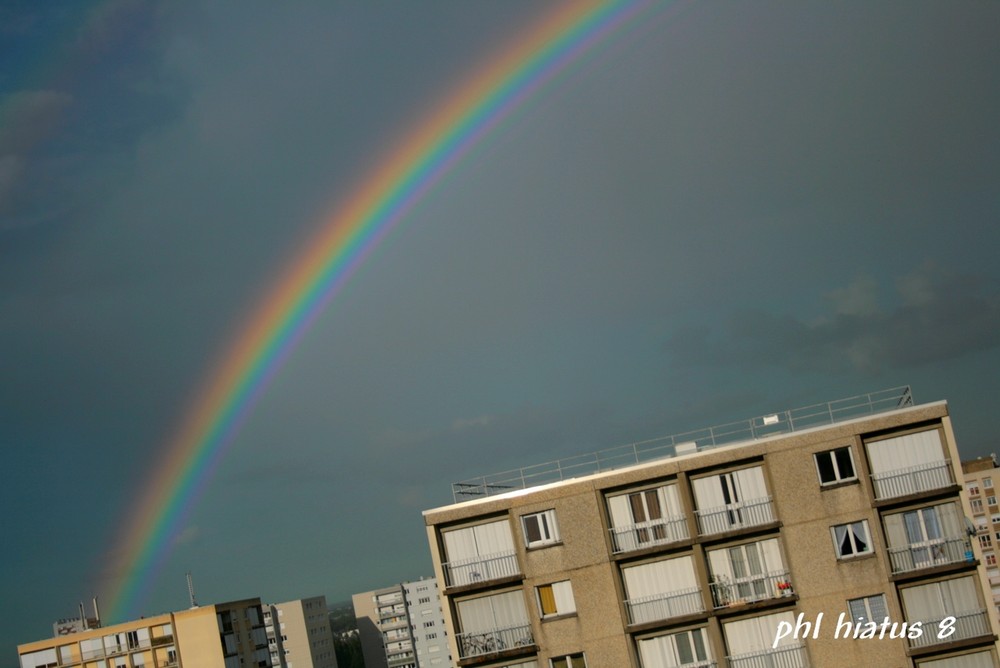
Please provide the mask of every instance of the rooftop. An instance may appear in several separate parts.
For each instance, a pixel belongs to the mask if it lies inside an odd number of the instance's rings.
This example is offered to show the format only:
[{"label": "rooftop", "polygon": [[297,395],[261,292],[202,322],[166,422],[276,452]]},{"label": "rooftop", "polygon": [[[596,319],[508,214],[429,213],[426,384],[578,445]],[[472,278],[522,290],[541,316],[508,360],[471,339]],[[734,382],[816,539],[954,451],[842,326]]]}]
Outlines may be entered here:
[{"label": "rooftop", "polygon": [[906,385],[819,404],[777,412],[744,420],[622,445],[599,451],[492,474],[485,475],[452,484],[454,503],[506,493],[513,491],[696,452],[716,447],[814,428],[911,406],[914,404],[910,386]]}]

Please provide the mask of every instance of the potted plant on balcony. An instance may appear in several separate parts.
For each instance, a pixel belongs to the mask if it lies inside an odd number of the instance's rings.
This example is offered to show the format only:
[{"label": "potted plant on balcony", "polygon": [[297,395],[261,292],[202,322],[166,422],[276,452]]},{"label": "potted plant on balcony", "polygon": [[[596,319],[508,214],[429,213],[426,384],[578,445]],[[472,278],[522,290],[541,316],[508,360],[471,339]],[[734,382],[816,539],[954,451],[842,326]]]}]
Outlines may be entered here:
[{"label": "potted plant on balcony", "polygon": [[785,597],[791,597],[794,593],[792,585],[789,581],[785,580],[783,581],[779,581],[776,586],[778,591],[778,596]]}]

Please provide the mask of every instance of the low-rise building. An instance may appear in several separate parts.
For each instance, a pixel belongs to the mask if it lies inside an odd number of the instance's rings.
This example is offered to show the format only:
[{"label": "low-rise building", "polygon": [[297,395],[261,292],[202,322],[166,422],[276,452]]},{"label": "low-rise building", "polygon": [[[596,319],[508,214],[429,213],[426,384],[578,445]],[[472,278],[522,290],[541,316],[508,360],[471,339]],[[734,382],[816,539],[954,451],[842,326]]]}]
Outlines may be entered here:
[{"label": "low-rise building", "polygon": [[255,598],[188,609],[99,628],[95,628],[17,646],[21,668],[264,668],[271,666],[260,600]]}]

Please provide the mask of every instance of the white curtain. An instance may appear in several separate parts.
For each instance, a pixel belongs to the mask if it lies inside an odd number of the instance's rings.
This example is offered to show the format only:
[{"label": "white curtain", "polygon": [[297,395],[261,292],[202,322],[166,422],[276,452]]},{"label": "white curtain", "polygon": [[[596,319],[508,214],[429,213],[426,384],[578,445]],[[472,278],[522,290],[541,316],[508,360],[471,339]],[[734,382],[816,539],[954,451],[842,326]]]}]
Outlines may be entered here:
[{"label": "white curtain", "polygon": [[623,569],[623,574],[627,596],[630,600],[658,594],[665,594],[695,588],[699,585],[695,575],[693,562],[690,555],[678,558],[664,560]]},{"label": "white curtain", "polygon": [[694,629],[689,631],[640,640],[638,646],[642,668],[677,668],[693,661],[703,660],[699,656],[704,656],[706,661],[712,658],[704,636],[704,629]]},{"label": "white curtain", "polygon": [[938,429],[930,430],[870,443],[866,444],[873,475],[924,464],[939,462],[945,459]]},{"label": "white curtain", "polygon": [[764,479],[762,467],[756,466],[732,472],[732,478],[736,488],[739,501],[746,502],[767,497],[768,496]]},{"label": "white curtain", "polygon": [[561,615],[571,613],[576,611],[575,603],[571,585],[569,581],[560,581],[552,584],[552,590],[555,601],[557,613]]},{"label": "white curtain", "polygon": [[474,560],[480,557],[495,554],[514,551],[512,536],[509,523],[506,519],[496,522],[444,532],[443,537],[445,545],[446,561],[451,562],[461,562],[468,559]]},{"label": "white curtain", "polygon": [[920,664],[921,668],[993,668],[995,665],[992,653],[988,651],[984,651],[975,653],[935,660],[927,661]]},{"label": "white curtain", "polygon": [[948,616],[974,611],[981,608],[976,592],[974,581],[970,576],[930,584],[902,589],[901,593],[907,620],[911,622],[936,620]]},{"label": "white curtain", "polygon": [[706,510],[723,507],[726,503],[723,494],[721,483],[720,476],[712,476],[693,480],[692,484],[698,510]]},{"label": "white curtain", "polygon": [[[725,548],[708,551],[708,555],[711,575],[718,577],[723,576],[730,580],[745,576],[747,573],[741,574],[737,573],[738,568],[733,564],[734,552],[741,561],[745,570],[749,570],[749,574],[764,574],[785,569],[777,539],[770,539],[729,548]],[[755,568],[754,565],[759,565],[759,569]]]},{"label": "white curtain", "polygon": [[[794,627],[795,620],[792,612],[784,612],[736,621],[723,624],[724,633],[728,650],[731,656],[771,649],[774,642],[778,625],[782,621],[790,623]],[[778,641],[778,647],[798,643],[790,634]]]},{"label": "white curtain", "polygon": [[496,595],[462,601],[457,604],[460,628],[462,633],[477,633],[518,626],[523,626],[529,624],[523,594],[519,590]]}]

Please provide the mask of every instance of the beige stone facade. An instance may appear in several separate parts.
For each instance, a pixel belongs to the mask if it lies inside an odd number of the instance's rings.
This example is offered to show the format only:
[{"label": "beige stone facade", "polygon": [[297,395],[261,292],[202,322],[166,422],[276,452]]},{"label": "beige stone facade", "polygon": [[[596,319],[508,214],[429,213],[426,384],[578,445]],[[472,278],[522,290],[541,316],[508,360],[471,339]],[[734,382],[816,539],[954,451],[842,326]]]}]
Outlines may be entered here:
[{"label": "beige stone facade", "polygon": [[260,600],[255,598],[189,609],[20,645],[18,651],[21,668],[263,668],[270,665]]},{"label": "beige stone facade", "polygon": [[969,500],[972,520],[976,530],[975,546],[977,555],[986,567],[988,580],[992,590],[992,600],[1000,610],[1000,568],[997,555],[1000,550],[1000,505],[998,501],[1000,482],[1000,471],[994,454],[972,460],[962,462],[965,487]]},{"label": "beige stone facade", "polygon": [[424,513],[436,576],[441,581],[452,652],[460,665],[530,668],[665,668],[669,667],[800,668],[807,666],[855,666],[973,668],[998,665],[997,618],[983,564],[972,552],[965,518],[971,513],[962,491],[960,462],[945,402],[892,410],[799,431],[709,448],[679,447],[677,456],[428,510]]}]

